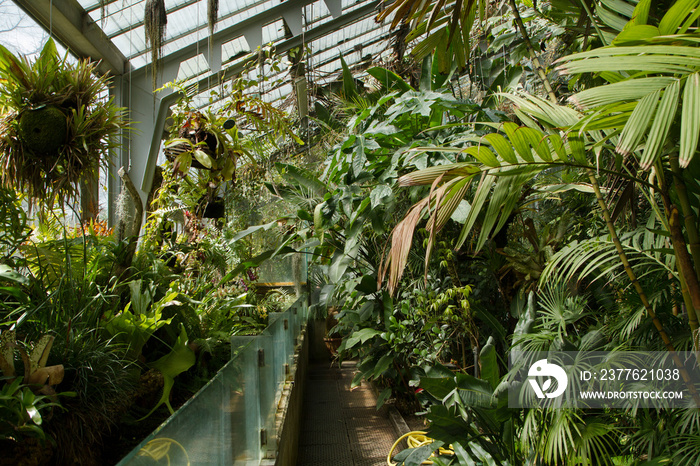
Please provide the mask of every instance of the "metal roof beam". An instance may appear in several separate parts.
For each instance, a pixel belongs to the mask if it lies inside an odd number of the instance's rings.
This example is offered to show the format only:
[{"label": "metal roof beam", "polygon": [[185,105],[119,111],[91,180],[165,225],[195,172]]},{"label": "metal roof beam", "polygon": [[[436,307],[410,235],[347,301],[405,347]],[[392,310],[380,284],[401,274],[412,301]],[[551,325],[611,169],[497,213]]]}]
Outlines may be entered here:
[{"label": "metal roof beam", "polygon": [[[320,55],[333,50],[337,51],[340,45],[352,40],[361,40],[363,47],[369,47],[379,42],[390,39],[393,33],[389,32],[388,34],[384,35],[378,33],[380,26],[375,29],[368,30],[356,36],[343,39],[324,48],[320,48],[314,51],[310,56],[312,60],[317,59]],[[199,84],[201,79],[210,79],[212,75],[210,71],[205,71],[186,77],[186,87]],[[312,68],[320,67],[339,59],[337,52],[334,57],[317,62],[312,61]],[[285,69],[280,72],[269,76],[271,80],[276,79],[285,74],[289,73],[290,69]],[[224,66],[225,71],[230,72],[230,70],[237,70],[237,68],[232,68],[226,65],[235,63],[239,59],[226,62]],[[355,50],[346,51],[344,57],[350,67],[350,63],[348,57]],[[221,96],[213,102],[226,98],[225,96]],[[273,91],[281,86],[276,86],[268,91]],[[198,95],[209,90],[205,89],[206,90],[198,91]]]},{"label": "metal roof beam", "polygon": [[[389,36],[377,36],[364,43],[364,47],[370,47],[389,38]],[[314,68],[321,67],[333,62],[339,60],[339,55],[331,58],[324,60],[314,64]],[[362,57],[352,62],[347,55],[343,57],[351,70],[362,62]],[[281,72],[270,76],[271,81],[279,78],[285,74],[289,74],[290,70],[286,69]],[[264,92],[272,92],[290,84],[289,81],[285,83],[276,85]],[[216,104],[228,98],[228,96],[221,95],[211,101],[211,105]],[[333,49],[337,49],[337,45],[335,45],[316,52],[313,56],[329,51]],[[204,90],[195,95],[195,98],[199,98],[202,93],[212,88]],[[374,30],[359,36],[357,37],[362,37],[368,35]],[[287,95],[277,100],[284,100],[289,96]],[[307,73],[315,71],[313,70],[307,70]],[[210,105],[207,105],[200,108],[206,108]],[[341,73],[340,69],[335,73]]]},{"label": "metal roof beam", "polygon": [[128,69],[128,62],[126,58],[85,11],[76,0],[63,0],[59,1],[43,0],[14,0],[16,4],[48,31],[52,32],[53,36],[79,58],[87,58],[93,61],[100,61],[97,70],[101,73],[108,73],[118,76],[123,74]]},{"label": "metal roof beam", "polygon": [[[207,30],[208,35],[208,23],[204,24],[198,24],[193,28],[184,31],[176,37],[169,38],[163,45],[165,45],[179,38],[196,33],[200,31]],[[109,37],[113,38],[128,33],[144,25],[143,21],[139,21],[128,25],[110,33]],[[243,8],[218,17],[216,22],[218,23],[255,7],[268,0],[261,0],[260,2],[247,6]],[[166,10],[168,15],[174,12],[197,3],[201,0],[189,0],[186,2]],[[144,52],[138,52],[132,56],[138,56]]]},{"label": "metal roof beam", "polygon": [[[308,31],[304,33],[304,36],[296,36],[289,39],[283,40],[274,45],[274,51],[279,54],[285,53],[304,44],[327,35],[347,25],[358,21],[364,18],[376,8],[376,4],[371,3],[339,17]],[[226,72],[229,76],[234,76],[243,71],[250,58],[235,62],[224,68]],[[195,85],[199,88],[206,89],[209,85],[213,74],[203,74],[196,83],[192,83],[191,86]],[[171,93],[162,97],[160,107],[166,106],[166,108],[173,104],[177,99],[177,94]],[[234,38],[241,36],[238,33]],[[327,51],[333,47],[322,50]],[[377,41],[382,40],[378,38]]]},{"label": "metal roof beam", "polygon": [[[163,90],[155,98],[151,91],[151,79],[148,67],[143,67],[129,76],[133,79],[131,85],[132,119],[153,125],[151,129],[132,133],[129,150],[132,164],[131,176],[142,195],[144,200],[150,190],[160,147],[164,124],[170,107],[179,96],[170,89]],[[375,11],[379,2],[369,1],[367,3],[349,12],[294,37],[278,42],[275,46],[276,53],[285,53],[308,42],[326,35],[348,24],[358,21]],[[268,23],[274,14],[269,11],[264,14],[255,16],[248,21],[215,33],[213,41],[213,50],[219,48],[226,42],[242,35],[245,27],[260,27],[264,23]],[[170,81],[176,77],[180,62],[197,55],[197,43],[163,58],[166,62],[163,73],[165,81]],[[247,61],[241,60],[224,69],[231,76],[243,71]],[[206,88],[215,75],[209,74],[199,78],[198,84],[200,88]],[[311,0],[290,0],[280,5],[288,8],[303,4]],[[199,45],[206,51],[208,39],[203,39]],[[273,11],[283,11],[278,6]],[[220,70],[214,69],[214,74]]]},{"label": "metal roof beam", "polygon": [[[239,22],[232,26],[214,33],[211,42],[212,50],[220,47],[226,42],[241,36],[250,37],[261,36],[262,27],[279,19],[283,19],[285,15],[291,15],[297,10],[315,2],[317,0],[288,0],[264,11]],[[196,55],[198,51],[208,51],[210,42],[209,37],[205,37],[198,41],[162,57],[164,76],[176,76],[177,70],[181,62]],[[362,12],[361,17],[365,16],[373,10],[377,9],[381,1],[368,0],[365,4],[346,14],[337,17],[326,24],[338,24],[335,20],[349,16],[357,19],[357,12]],[[339,3],[340,0],[324,0],[325,5],[331,5],[335,2]],[[250,49],[255,49],[261,43],[249,43]],[[338,8],[329,8],[332,12]],[[318,27],[323,28],[325,24]],[[308,33],[304,35],[308,38]]]}]

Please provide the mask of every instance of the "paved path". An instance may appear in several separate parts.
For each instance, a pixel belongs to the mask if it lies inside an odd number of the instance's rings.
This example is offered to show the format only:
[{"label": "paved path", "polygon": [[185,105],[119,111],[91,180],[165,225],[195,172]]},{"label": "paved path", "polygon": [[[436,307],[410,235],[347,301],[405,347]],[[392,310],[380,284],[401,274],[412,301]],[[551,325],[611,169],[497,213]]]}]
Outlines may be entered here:
[{"label": "paved path", "polygon": [[326,362],[312,364],[309,368],[304,404],[304,417],[300,436],[297,466],[386,466],[386,457],[395,439],[394,429],[383,411],[377,411],[375,395],[366,383],[351,391],[350,386],[355,370],[355,362],[345,362],[341,367]]}]

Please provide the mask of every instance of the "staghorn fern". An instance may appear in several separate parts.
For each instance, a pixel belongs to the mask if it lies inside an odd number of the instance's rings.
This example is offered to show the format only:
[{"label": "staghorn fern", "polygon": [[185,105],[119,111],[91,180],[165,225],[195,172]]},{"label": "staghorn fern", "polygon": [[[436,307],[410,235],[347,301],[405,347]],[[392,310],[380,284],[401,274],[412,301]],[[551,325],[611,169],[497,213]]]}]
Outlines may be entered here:
[{"label": "staghorn fern", "polygon": [[160,59],[162,55],[162,49],[164,44],[167,21],[167,15],[165,7],[164,0],[147,0],[145,7],[144,24],[146,40],[146,44],[150,47],[152,66],[152,85],[155,90],[157,81],[157,76],[160,66]]}]

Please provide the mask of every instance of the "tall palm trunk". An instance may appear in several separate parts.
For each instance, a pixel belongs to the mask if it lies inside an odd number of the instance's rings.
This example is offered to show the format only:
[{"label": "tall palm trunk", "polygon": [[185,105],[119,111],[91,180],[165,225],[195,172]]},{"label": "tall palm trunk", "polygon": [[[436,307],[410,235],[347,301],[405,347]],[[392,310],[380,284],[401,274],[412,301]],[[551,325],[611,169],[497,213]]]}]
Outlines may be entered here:
[{"label": "tall palm trunk", "polygon": [[698,318],[697,316],[700,312],[700,285],[694,265],[694,260],[700,259],[694,255],[691,259],[694,243],[697,239],[694,217],[681,176],[677,158],[671,164],[674,175],[674,181],[684,215],[686,228],[691,225],[687,230],[691,245],[691,253],[689,252],[682,229],[679,210],[670,198],[667,185],[663,176],[659,176],[660,191],[667,219],[676,261],[676,265],[681,279],[682,291],[687,310],[694,348],[696,352],[700,346],[698,342],[699,331]]},{"label": "tall palm trunk", "polygon": [[[691,205],[687,191],[686,185],[683,179],[681,169],[679,165],[678,155],[677,153],[670,156],[670,164],[673,175],[674,183],[682,211],[684,223],[688,236],[688,244],[694,264],[700,264],[700,234],[697,229],[697,219]],[[696,268],[695,273],[696,278],[700,281],[700,268]]]},{"label": "tall palm trunk", "polygon": [[681,376],[698,408],[700,408],[700,396],[683,363],[676,352],[675,348],[661,322],[650,304],[647,296],[630,265],[621,243],[618,237],[609,211],[602,195],[595,173],[592,168],[588,168],[587,172],[613,243],[626,272],[642,302],[645,309],[651,318],[653,324],[679,370]]}]

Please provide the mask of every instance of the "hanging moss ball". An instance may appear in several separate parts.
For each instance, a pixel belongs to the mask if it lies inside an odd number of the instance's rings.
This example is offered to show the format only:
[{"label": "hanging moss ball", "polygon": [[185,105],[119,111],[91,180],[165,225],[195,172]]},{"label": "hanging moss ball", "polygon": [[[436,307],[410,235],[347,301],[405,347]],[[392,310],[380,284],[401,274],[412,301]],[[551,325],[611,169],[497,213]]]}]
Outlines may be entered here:
[{"label": "hanging moss ball", "polygon": [[40,108],[25,110],[21,115],[19,122],[19,137],[24,146],[35,154],[55,155],[66,142],[68,130],[68,120],[64,113],[56,106],[45,106]]}]

